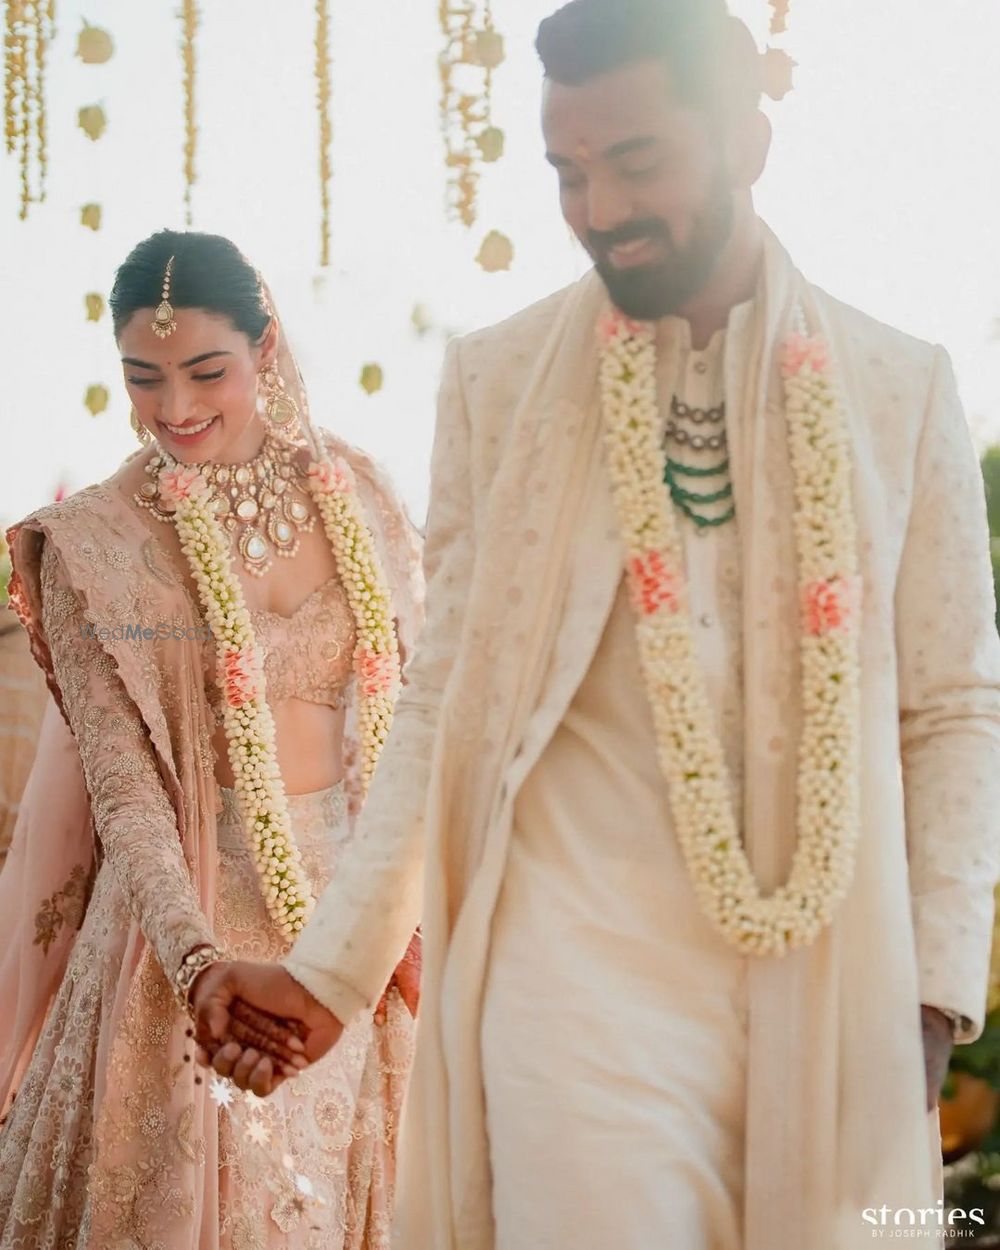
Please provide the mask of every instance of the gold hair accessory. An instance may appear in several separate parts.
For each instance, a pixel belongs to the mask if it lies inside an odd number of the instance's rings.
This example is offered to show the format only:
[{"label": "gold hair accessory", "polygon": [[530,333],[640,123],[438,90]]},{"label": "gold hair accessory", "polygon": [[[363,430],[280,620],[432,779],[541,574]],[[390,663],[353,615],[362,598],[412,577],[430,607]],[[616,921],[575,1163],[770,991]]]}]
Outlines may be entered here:
[{"label": "gold hair accessory", "polygon": [[167,338],[177,330],[177,324],[174,318],[174,310],[169,301],[170,290],[174,259],[172,255],[167,264],[164,276],[161,302],[157,307],[152,328],[158,338]]},{"label": "gold hair accessory", "polygon": [[142,424],[134,407],[132,407],[130,415],[130,424],[140,444],[144,446],[152,439],[149,430]]},{"label": "gold hair accessory", "polygon": [[299,418],[299,409],[293,398],[287,394],[284,384],[276,365],[272,363],[259,372],[260,389],[264,397],[266,415],[271,424],[284,433],[291,433]]}]

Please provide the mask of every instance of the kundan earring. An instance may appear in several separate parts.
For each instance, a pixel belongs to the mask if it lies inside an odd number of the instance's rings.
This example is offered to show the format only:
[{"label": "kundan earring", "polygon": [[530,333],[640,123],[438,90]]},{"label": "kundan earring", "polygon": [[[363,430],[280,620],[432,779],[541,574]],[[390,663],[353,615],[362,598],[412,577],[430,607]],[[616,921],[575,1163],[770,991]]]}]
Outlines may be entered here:
[{"label": "kundan earring", "polygon": [[260,370],[258,375],[260,390],[264,400],[265,413],[269,422],[282,433],[291,434],[297,425],[299,417],[299,409],[293,398],[287,394],[284,384],[276,365],[273,363]]},{"label": "kundan earring", "polygon": [[144,446],[150,442],[151,438],[149,430],[142,424],[134,407],[132,407],[130,415],[130,424],[140,444]]}]

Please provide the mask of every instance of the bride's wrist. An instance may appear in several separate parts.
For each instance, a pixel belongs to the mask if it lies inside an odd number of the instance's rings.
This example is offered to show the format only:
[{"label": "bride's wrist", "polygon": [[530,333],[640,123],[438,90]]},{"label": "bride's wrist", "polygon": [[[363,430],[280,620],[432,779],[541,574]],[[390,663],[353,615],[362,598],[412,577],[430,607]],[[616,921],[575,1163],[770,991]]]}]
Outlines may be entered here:
[{"label": "bride's wrist", "polygon": [[223,960],[224,956],[217,947],[207,944],[200,944],[185,954],[172,979],[172,985],[176,996],[182,1008],[190,1014],[192,992],[197,981],[204,971]]}]

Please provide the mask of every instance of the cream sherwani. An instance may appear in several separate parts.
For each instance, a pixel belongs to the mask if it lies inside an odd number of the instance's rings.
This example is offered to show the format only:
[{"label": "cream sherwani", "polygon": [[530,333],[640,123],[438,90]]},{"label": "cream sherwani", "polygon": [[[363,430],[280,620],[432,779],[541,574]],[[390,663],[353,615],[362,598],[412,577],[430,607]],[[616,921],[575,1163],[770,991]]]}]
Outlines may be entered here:
[{"label": "cream sherwani", "polygon": [[[862,823],[855,879],[834,923],[812,947],[777,960],[741,961],[709,932],[691,902],[646,738],[649,730],[621,595],[622,554],[601,444],[594,330],[607,301],[595,275],[497,327],[452,344],[447,362],[435,449],[427,550],[429,618],[353,854],[287,961],[291,972],[343,1020],[374,1005],[419,918],[424,926],[424,996],[407,1118],[398,1217],[402,1250],[521,1250],[538,1245],[726,1250],[860,1250],[872,1237],[860,1214],[868,1206],[932,1208],[939,1189],[934,1132],[925,1115],[918,1007],[924,1001],[982,1020],[997,862],[996,813],[1000,808],[1000,673],[981,481],[945,353],[880,325],[807,285],[771,235],[757,297],[730,320],[722,365],[738,526],[708,544],[736,543],[741,596],[730,626],[719,594],[721,566],[687,552],[702,625],[699,646],[717,716],[724,719],[741,651],[743,700],[726,749],[743,760],[743,840],[765,891],[784,880],[795,841],[795,749],[801,717],[791,483],[776,360],[797,306],[831,344],[848,417],[864,589],[861,742]],[[663,395],[680,386],[685,344],[669,332],[660,348]],[[544,1087],[545,1045],[567,1069]]]},{"label": "cream sherwani", "polygon": [[[562,721],[517,796],[511,845],[494,921],[483,1009],[483,1057],[497,1250],[559,1250],[567,1246],[614,1246],[618,1250],[648,1250],[654,1236],[665,1245],[735,1250],[740,1246],[747,1021],[746,961],[715,932],[697,906],[675,836],[635,642],[634,617],[623,577],[592,663]],[[682,522],[697,646],[731,775],[738,779],[742,762],[739,548],[736,524],[701,530]],[[680,352],[676,395],[694,408],[713,408],[723,397],[724,334],[717,334],[705,352],[691,351],[689,323],[670,318],[660,336],[676,336]],[[749,310],[735,312],[736,332]]]}]

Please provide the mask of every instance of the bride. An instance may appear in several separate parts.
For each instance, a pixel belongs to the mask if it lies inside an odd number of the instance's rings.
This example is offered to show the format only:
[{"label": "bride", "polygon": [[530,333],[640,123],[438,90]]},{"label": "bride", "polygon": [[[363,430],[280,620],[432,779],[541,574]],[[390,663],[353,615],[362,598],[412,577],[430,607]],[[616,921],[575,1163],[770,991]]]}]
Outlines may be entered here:
[{"label": "bride", "polygon": [[415,534],[388,484],[369,459],[328,435],[315,439],[298,373],[260,277],[232,243],[218,236],[162,231],[139,244],[120,267],[110,302],[140,449],[109,479],[36,513],[11,530],[11,597],[53,695],[0,887],[0,1115],[0,1246],[260,1250],[266,1247],[387,1247],[398,1119],[412,1050],[416,938],[373,1018],[361,1019],[327,1061],[300,1075],[301,1056],[268,1040],[268,1021],[245,1008],[241,1028],[285,1082],[268,1102],[199,1072],[187,1006],[197,979],[220,958],[281,959],[342,857],[391,721],[403,653],[411,649],[420,611],[419,552]]}]

